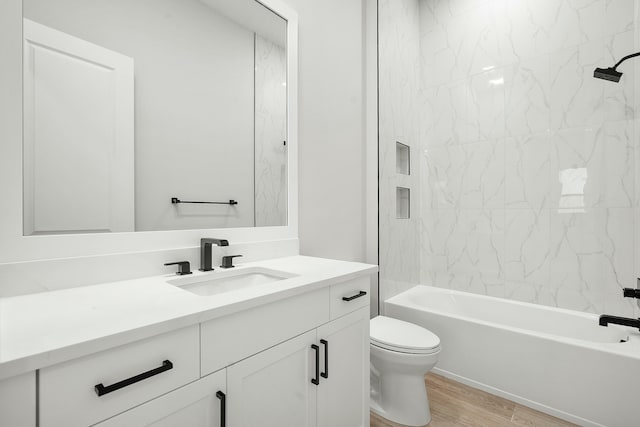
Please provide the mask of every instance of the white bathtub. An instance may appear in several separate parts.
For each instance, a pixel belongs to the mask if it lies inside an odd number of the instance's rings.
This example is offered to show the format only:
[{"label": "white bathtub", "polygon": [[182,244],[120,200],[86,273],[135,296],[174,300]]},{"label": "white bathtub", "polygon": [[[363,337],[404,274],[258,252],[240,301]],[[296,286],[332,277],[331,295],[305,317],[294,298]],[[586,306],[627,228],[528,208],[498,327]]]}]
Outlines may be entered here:
[{"label": "white bathtub", "polygon": [[640,426],[640,335],[636,329],[615,326],[601,327],[595,315],[426,286],[417,286],[384,302],[384,313],[388,316],[416,323],[440,336],[442,349],[435,372],[475,387],[584,426],[631,427]]}]

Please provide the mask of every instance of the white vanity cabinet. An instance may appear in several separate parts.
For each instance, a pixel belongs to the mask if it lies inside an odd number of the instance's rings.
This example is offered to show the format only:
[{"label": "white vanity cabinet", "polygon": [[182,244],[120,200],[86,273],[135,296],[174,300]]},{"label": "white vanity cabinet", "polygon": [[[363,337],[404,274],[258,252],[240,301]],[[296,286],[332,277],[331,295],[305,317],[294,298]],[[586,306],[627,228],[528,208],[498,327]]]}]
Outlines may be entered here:
[{"label": "white vanity cabinet", "polygon": [[368,427],[369,359],[369,276],[345,281],[332,286],[312,287],[309,291],[285,298],[274,297],[272,301],[204,322],[49,367],[40,370],[39,404],[40,426],[45,427],[97,425],[101,427],[153,426],[158,427],[251,427],[255,426],[336,427]]},{"label": "white vanity cabinet", "polygon": [[228,427],[242,427],[246,426],[277,427],[285,426],[308,427],[316,427],[316,404],[317,386],[311,383],[315,368],[315,357],[310,347],[316,343],[316,331],[313,330],[262,352],[231,366],[227,370],[228,392]]},{"label": "white vanity cabinet", "polygon": [[224,422],[226,399],[226,370],[221,370],[185,386],[96,425],[98,427],[125,427],[142,426],[165,427],[224,427]]},{"label": "white vanity cabinet", "polygon": [[40,370],[39,381],[39,427],[84,427],[94,424],[198,379],[199,375],[199,329],[197,324],[188,327],[118,347],[49,367]]},{"label": "white vanity cabinet", "polygon": [[268,427],[290,426],[305,427],[362,427],[368,425],[368,388],[369,362],[368,339],[369,312],[367,307],[358,310],[230,366],[227,370],[228,392],[228,427],[248,427],[258,425]]},{"label": "white vanity cabinet", "polygon": [[[317,410],[318,427],[363,427],[369,425],[369,305],[320,327],[317,332],[321,350],[321,379],[318,389]],[[326,372],[326,377],[322,376]]]}]

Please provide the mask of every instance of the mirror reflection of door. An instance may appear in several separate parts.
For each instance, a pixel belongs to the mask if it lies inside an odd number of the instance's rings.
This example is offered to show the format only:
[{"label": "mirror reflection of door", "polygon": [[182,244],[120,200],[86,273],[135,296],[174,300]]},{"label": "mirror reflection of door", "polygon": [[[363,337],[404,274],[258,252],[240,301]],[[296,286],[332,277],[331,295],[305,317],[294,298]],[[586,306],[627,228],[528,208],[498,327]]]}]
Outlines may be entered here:
[{"label": "mirror reflection of door", "polygon": [[41,234],[134,231],[134,167],[133,162],[134,124],[133,109],[134,89],[133,85],[134,63],[131,58],[37,23],[24,19],[24,54],[24,209],[25,213],[24,230],[26,235]]}]

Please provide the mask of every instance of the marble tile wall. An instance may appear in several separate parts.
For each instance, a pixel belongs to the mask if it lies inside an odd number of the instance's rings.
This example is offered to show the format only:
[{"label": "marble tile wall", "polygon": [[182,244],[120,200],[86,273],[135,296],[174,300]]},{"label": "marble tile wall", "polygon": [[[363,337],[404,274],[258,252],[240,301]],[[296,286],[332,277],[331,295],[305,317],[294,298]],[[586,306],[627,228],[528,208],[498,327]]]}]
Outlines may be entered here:
[{"label": "marble tile wall", "polygon": [[255,226],[281,226],[287,224],[287,147],[284,143],[287,138],[286,107],[286,52],[284,48],[256,34],[255,39]]},{"label": "marble tile wall", "polygon": [[[419,283],[590,312],[631,316],[639,314],[635,302],[621,298],[621,288],[635,286],[635,277],[640,276],[639,263],[640,174],[639,122],[640,118],[640,62],[631,60],[619,67],[624,74],[619,84],[592,78],[595,67],[611,67],[622,56],[640,50],[638,23],[640,0],[418,0],[419,68],[418,98],[403,106],[416,105],[420,115],[412,123],[418,126],[417,149],[419,220],[415,229],[419,236]],[[381,46],[398,42],[381,30],[380,37],[381,163],[392,126],[381,126],[387,119],[383,102],[383,83],[394,70]],[[392,258],[384,260],[385,242],[381,239],[381,270],[398,268]],[[381,167],[381,195],[392,174]],[[405,33],[416,23],[399,14]],[[393,65],[407,74],[416,62]],[[395,91],[395,102],[407,101],[408,96]],[[392,19],[381,5],[380,22]],[[410,79],[395,76],[408,89]],[[388,225],[381,220],[381,237]],[[390,228],[398,228],[398,222],[391,222]]]},{"label": "marble tile wall", "polygon": [[[379,226],[380,302],[415,285],[419,280],[419,237],[418,228],[420,220],[418,154],[420,150],[419,131],[419,118],[420,114],[419,93],[420,87],[419,10],[418,0],[379,0],[379,150]],[[410,192],[410,214],[408,219],[396,219],[396,187],[408,188]],[[399,174],[396,170],[396,142],[408,145],[410,152],[410,175]]]}]

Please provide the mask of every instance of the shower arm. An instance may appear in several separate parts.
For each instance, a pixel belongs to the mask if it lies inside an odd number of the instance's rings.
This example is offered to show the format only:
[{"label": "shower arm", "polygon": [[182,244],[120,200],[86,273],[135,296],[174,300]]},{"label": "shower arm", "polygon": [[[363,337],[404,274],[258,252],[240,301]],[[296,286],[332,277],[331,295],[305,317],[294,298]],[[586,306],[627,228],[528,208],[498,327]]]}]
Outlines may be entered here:
[{"label": "shower arm", "polygon": [[620,64],[628,59],[635,57],[640,56],[640,52],[636,52],[636,53],[631,54],[624,57],[620,60],[612,67],[615,71],[617,68]]}]

